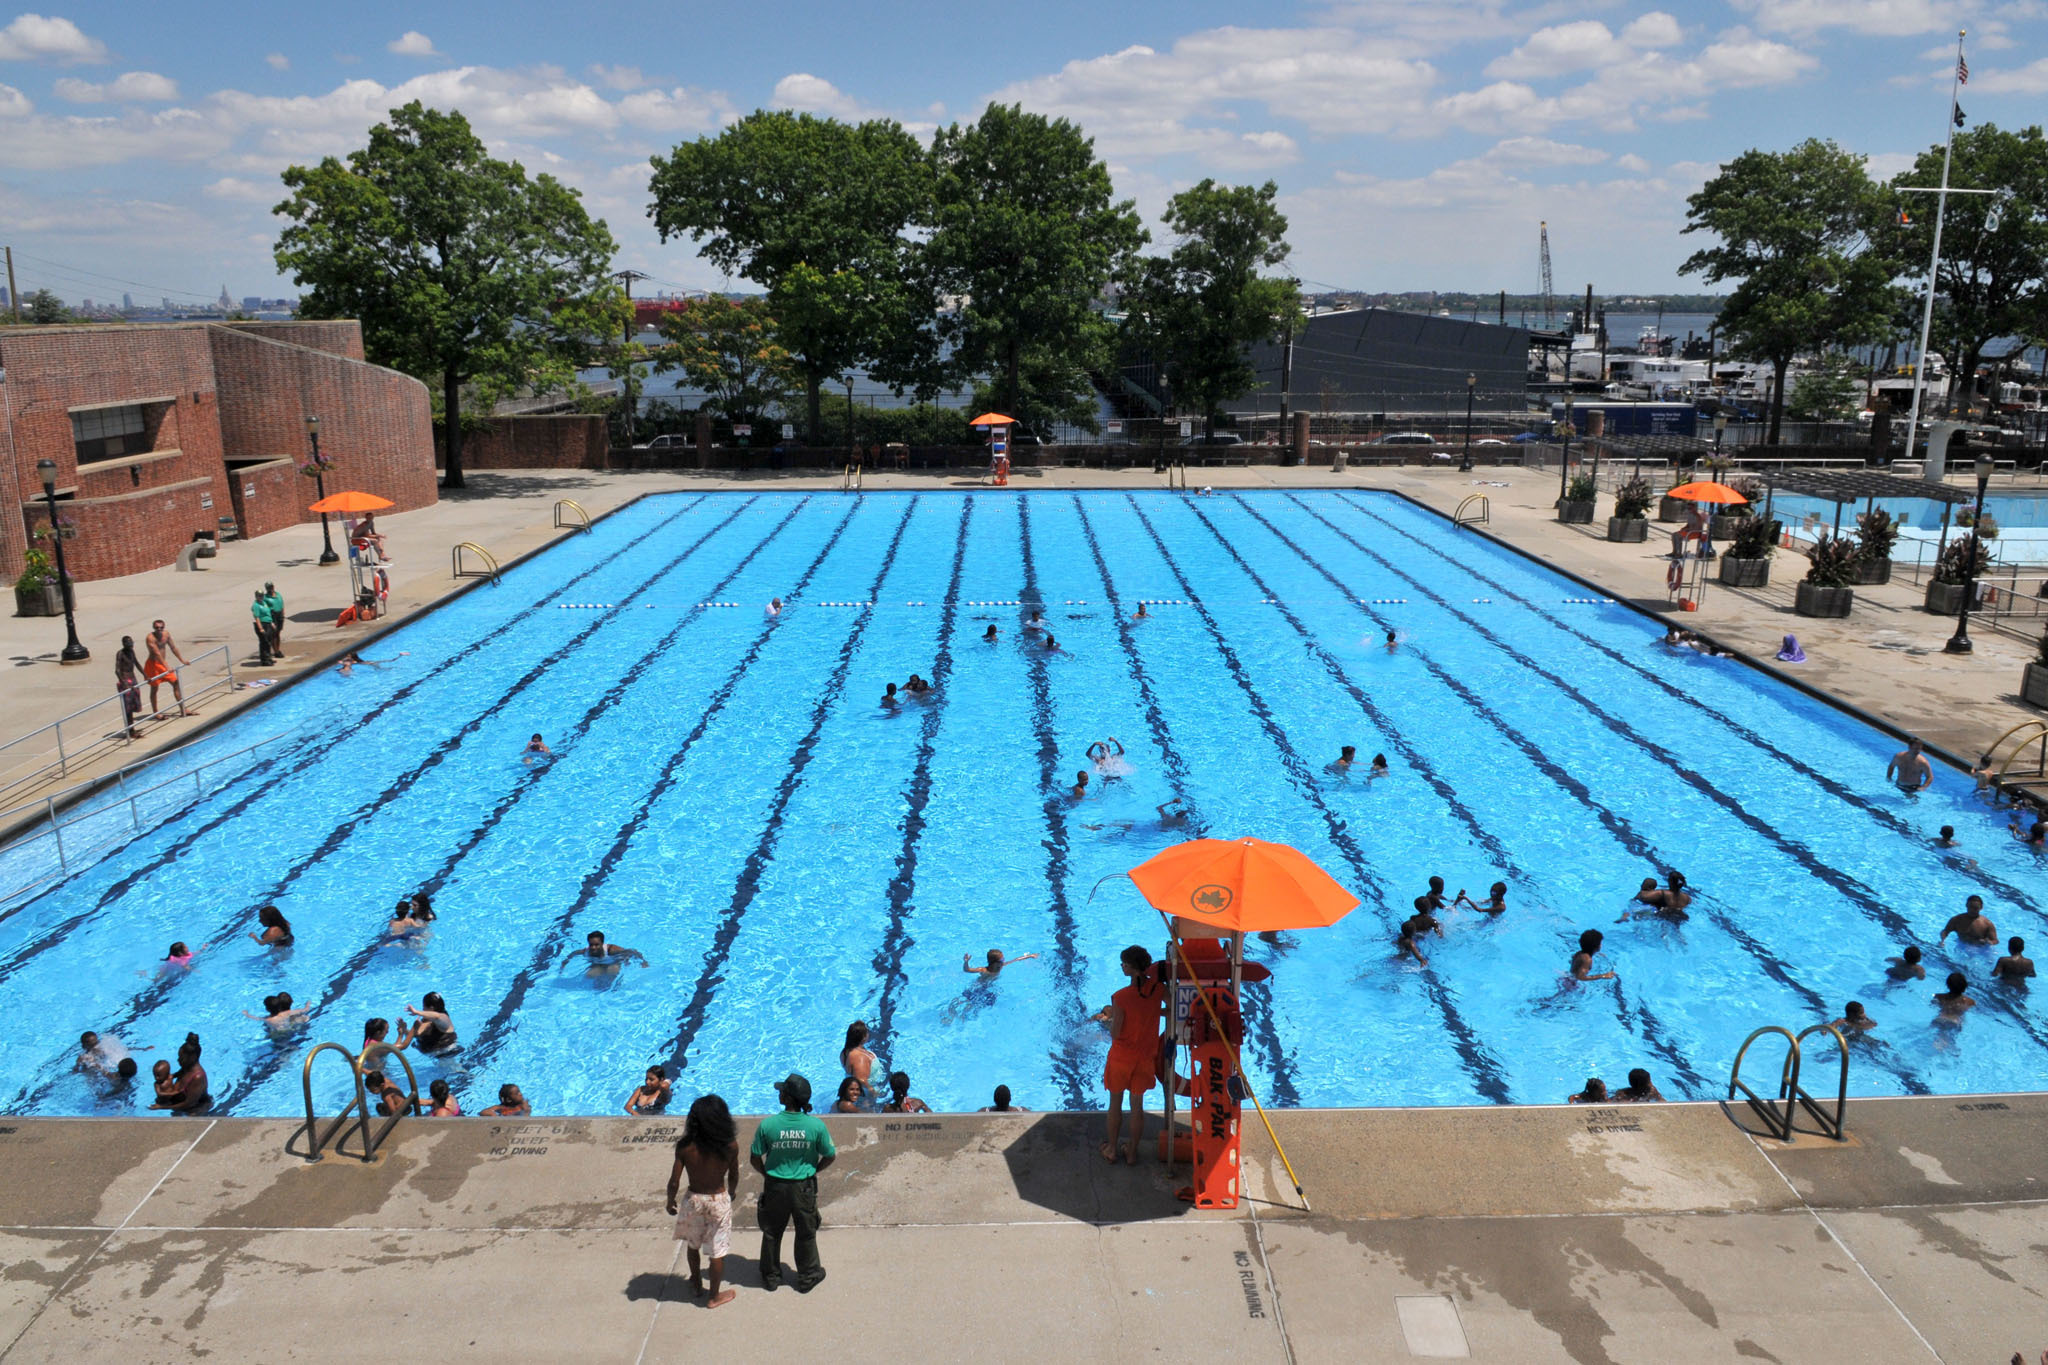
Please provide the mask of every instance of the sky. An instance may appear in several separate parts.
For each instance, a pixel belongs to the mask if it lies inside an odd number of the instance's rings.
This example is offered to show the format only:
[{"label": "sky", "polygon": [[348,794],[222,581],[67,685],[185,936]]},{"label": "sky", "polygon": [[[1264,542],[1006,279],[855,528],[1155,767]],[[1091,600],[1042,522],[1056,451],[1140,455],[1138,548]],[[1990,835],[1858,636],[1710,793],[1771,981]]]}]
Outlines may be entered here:
[{"label": "sky", "polygon": [[1547,219],[1559,293],[1703,290],[1677,268],[1698,240],[1681,236],[1685,198],[1735,154],[1823,136],[1866,155],[1875,174],[1892,176],[1944,133],[1958,28],[1966,28],[1970,78],[1960,101],[1971,123],[2037,124],[2048,92],[2048,0],[1668,0],[1664,5],[1493,0],[1331,0],[1318,4],[1052,0],[875,3],[627,1],[591,11],[525,2],[310,6],[203,2],[180,5],[84,4],[0,16],[0,242],[13,245],[21,290],[147,303],[295,293],[271,260],[282,168],[350,151],[389,109],[414,99],[465,113],[494,153],[572,184],[619,239],[618,266],[648,273],[642,292],[730,286],[685,240],[661,242],[647,218],[648,158],[762,107],[898,120],[921,136],[1001,100],[1080,124],[1153,231],[1170,195],[1200,180],[1279,184],[1296,274],[1314,289],[1535,291],[1538,224]]}]

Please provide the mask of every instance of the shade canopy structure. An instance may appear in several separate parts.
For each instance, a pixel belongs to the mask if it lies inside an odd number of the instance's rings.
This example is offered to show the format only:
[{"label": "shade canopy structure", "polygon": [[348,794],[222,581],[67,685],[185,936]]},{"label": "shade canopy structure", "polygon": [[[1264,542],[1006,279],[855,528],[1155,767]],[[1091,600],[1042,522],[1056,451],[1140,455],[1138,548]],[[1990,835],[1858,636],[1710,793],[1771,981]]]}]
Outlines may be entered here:
[{"label": "shade canopy structure", "polygon": [[1729,486],[1714,481],[1694,481],[1673,488],[1663,496],[1686,502],[1732,505],[1746,504],[1749,499]]},{"label": "shade canopy structure", "polygon": [[973,418],[970,423],[970,427],[979,428],[984,427],[1017,425],[1017,421],[1012,417],[995,412],[988,412]]},{"label": "shade canopy structure", "polygon": [[1156,910],[1213,928],[1218,935],[1322,927],[1335,923],[1359,905],[1359,901],[1307,856],[1289,846],[1248,838],[1195,840],[1167,849],[1128,873],[1133,883]]},{"label": "shade canopy structure", "polygon": [[359,491],[343,491],[328,496],[310,505],[308,510],[317,513],[327,513],[342,514],[372,512],[395,506],[393,502],[375,495]]}]

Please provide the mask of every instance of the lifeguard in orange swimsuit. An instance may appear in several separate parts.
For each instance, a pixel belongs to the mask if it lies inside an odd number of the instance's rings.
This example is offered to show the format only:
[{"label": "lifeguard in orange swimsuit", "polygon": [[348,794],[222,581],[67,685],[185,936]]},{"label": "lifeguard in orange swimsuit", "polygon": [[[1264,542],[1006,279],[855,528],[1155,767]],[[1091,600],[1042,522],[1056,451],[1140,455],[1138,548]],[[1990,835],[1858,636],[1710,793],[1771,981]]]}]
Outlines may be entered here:
[{"label": "lifeguard in orange swimsuit", "polygon": [[1125,1162],[1135,1166],[1144,1124],[1144,1095],[1156,1082],[1164,987],[1152,970],[1152,958],[1144,947],[1133,944],[1120,955],[1120,965],[1132,980],[1113,995],[1110,1006],[1095,1017],[1110,1026],[1112,1041],[1102,1081],[1110,1093],[1107,1138],[1100,1149],[1105,1160],[1115,1162],[1121,1133],[1124,1096],[1128,1093],[1132,1120],[1129,1137],[1123,1144]]}]

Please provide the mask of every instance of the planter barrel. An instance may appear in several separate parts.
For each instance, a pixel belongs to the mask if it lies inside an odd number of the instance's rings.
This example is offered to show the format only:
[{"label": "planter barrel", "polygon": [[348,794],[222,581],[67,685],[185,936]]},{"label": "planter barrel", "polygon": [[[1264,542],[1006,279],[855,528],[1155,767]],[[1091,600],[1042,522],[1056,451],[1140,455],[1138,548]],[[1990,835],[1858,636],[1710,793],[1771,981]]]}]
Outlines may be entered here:
[{"label": "planter barrel", "polygon": [[1861,586],[1880,585],[1890,582],[1892,570],[1892,561],[1888,558],[1880,560],[1866,560],[1860,559],[1855,562],[1854,584]]},{"label": "planter barrel", "polygon": [[1923,608],[1930,614],[1941,616],[1955,616],[1959,611],[1963,601],[1964,585],[1930,581],[1927,586]]},{"label": "planter barrel", "polygon": [[1820,587],[1808,581],[1801,581],[1797,586],[1795,596],[1795,610],[1798,615],[1817,618],[1844,618],[1849,617],[1854,598],[1854,587]]},{"label": "planter barrel", "polygon": [[25,589],[17,587],[15,591],[18,616],[57,616],[63,613],[62,588],[57,584],[49,584]]},{"label": "planter barrel", "polygon": [[1558,504],[1558,520],[1565,524],[1591,524],[1596,504],[1592,501],[1583,501],[1561,500]]},{"label": "planter barrel", "polygon": [[1607,538],[1610,542],[1621,543],[1640,543],[1646,541],[1649,523],[1647,519],[1610,517],[1607,522]]},{"label": "planter barrel", "polygon": [[1748,519],[1747,514],[1714,513],[1709,519],[1709,533],[1712,539],[1725,541],[1733,538],[1741,523]]},{"label": "planter barrel", "polygon": [[1661,496],[1659,501],[1656,519],[1660,522],[1681,522],[1685,520],[1691,504],[1687,501],[1666,496]]},{"label": "planter barrel", "polygon": [[1769,558],[1751,559],[1739,559],[1731,555],[1723,555],[1720,561],[1719,580],[1724,587],[1760,588],[1768,585],[1770,562]]},{"label": "planter barrel", "polygon": [[2024,666],[2023,677],[2022,698],[2027,704],[2048,709],[2048,666],[2030,662]]}]

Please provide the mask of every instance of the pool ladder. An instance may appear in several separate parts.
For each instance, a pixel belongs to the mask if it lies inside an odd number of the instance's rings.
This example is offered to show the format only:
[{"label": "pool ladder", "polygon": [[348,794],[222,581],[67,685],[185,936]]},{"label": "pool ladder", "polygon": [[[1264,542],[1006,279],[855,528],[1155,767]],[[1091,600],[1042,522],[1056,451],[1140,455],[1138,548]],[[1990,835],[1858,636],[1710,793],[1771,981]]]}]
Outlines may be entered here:
[{"label": "pool ladder", "polygon": [[[336,1155],[355,1155],[343,1151],[346,1138],[342,1131],[353,1123],[360,1135],[362,1149],[359,1159],[366,1163],[374,1159],[375,1152],[404,1116],[420,1109],[420,1100],[416,1076],[404,1054],[391,1044],[379,1043],[366,1048],[360,1058],[339,1043],[329,1042],[318,1045],[307,1056],[301,1071],[306,1119],[307,1160],[317,1162],[330,1141]],[[350,1066],[354,1082],[354,1096],[332,1120],[324,1134],[320,1130],[311,1084],[311,1072],[318,1057],[329,1050],[340,1054]],[[364,1081],[369,1062],[385,1052],[398,1058],[406,1071],[409,1102],[397,1115],[389,1115],[373,1135],[371,1125],[371,1104]],[[291,1153],[290,1139],[285,1149]]]},{"label": "pool ladder", "polygon": [[[1838,1141],[1846,1140],[1844,1120],[1850,1055],[1841,1032],[1828,1024],[1816,1024],[1795,1035],[1781,1026],[1765,1026],[1752,1032],[1738,1050],[1731,1072],[1728,1100],[1733,1100],[1739,1091],[1773,1137],[1783,1141],[1791,1141],[1799,1108],[1804,1107],[1826,1136]],[[1836,1044],[1839,1057],[1838,1089],[1832,1115],[1800,1085],[1803,1041],[1816,1033],[1828,1035]],[[1762,1097],[1741,1079],[1742,1062],[1749,1047],[1766,1034],[1781,1035],[1788,1044],[1776,1099]]]},{"label": "pool ladder", "polygon": [[863,485],[864,465],[860,463],[850,463],[845,466],[842,487],[843,492],[863,491]]},{"label": "pool ladder", "polygon": [[[588,533],[592,528],[592,521],[587,511],[577,501],[570,499],[560,499],[554,503],[554,524],[556,528],[577,529]],[[577,521],[565,520],[565,513],[573,513]]]},{"label": "pool ladder", "polygon": [[[452,576],[458,579],[469,577],[488,577],[494,584],[500,580],[500,569],[498,563],[488,550],[474,542],[464,541],[455,546],[452,552]],[[485,568],[478,570],[466,570],[464,564],[464,551],[472,553],[480,559]]]},{"label": "pool ladder", "polygon": [[[1455,510],[1453,519],[1456,526],[1490,524],[1490,502],[1487,494],[1471,494],[1462,499]],[[1476,511],[1468,515],[1466,510],[1477,503]]]},{"label": "pool ladder", "polygon": [[1187,490],[1187,467],[1184,459],[1173,459],[1166,462],[1164,469],[1166,485],[1169,490],[1177,487],[1183,491]]}]

